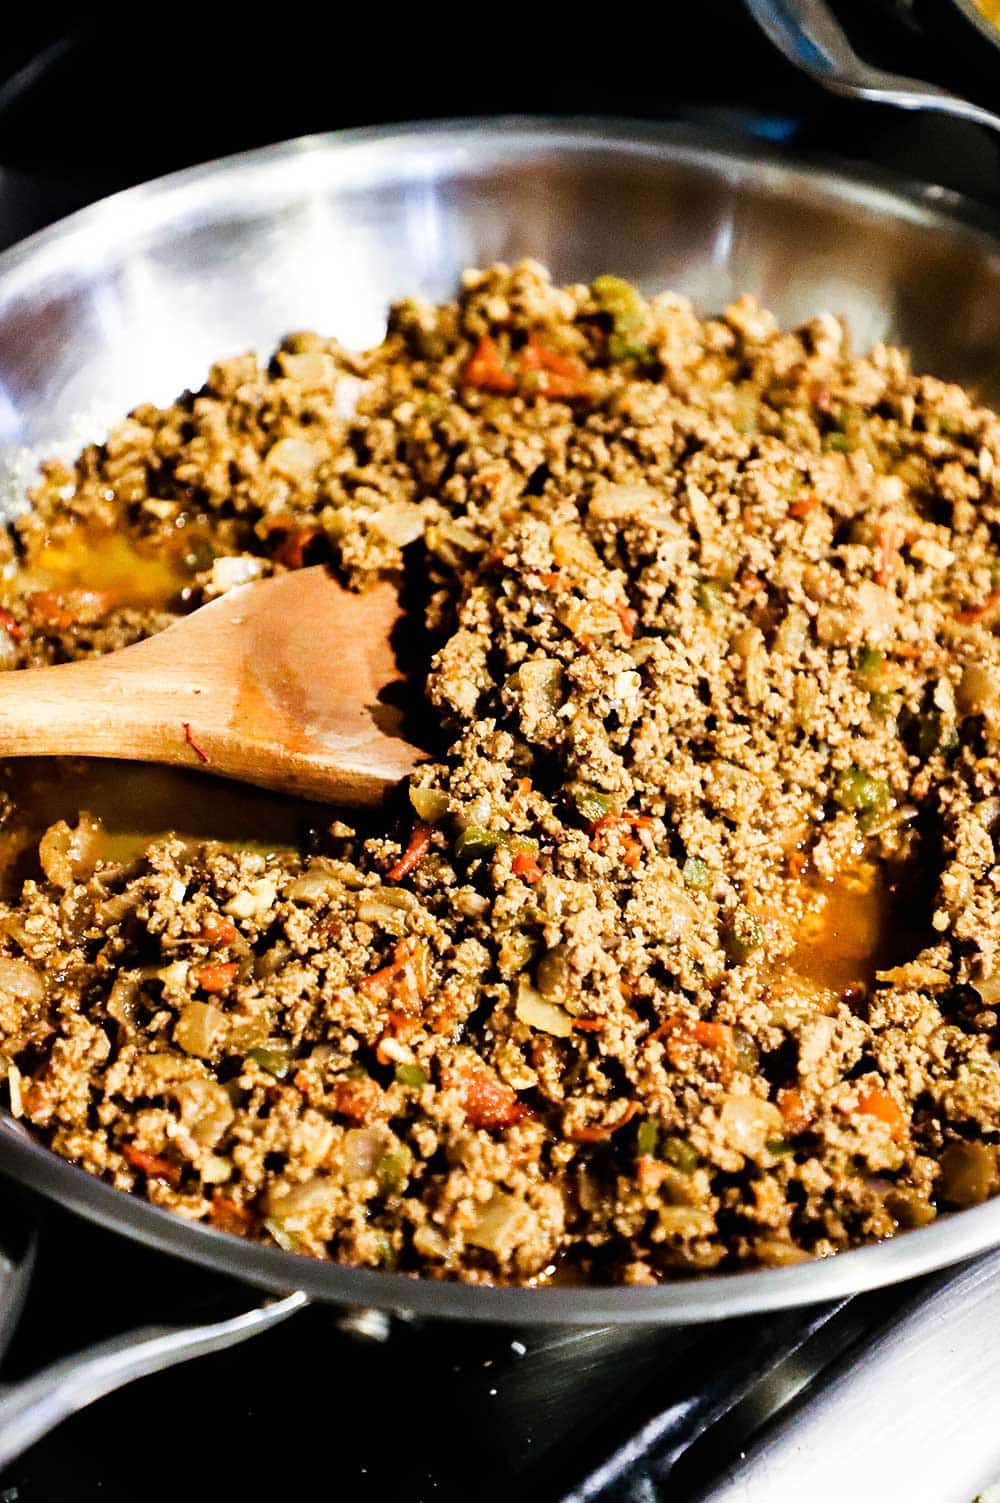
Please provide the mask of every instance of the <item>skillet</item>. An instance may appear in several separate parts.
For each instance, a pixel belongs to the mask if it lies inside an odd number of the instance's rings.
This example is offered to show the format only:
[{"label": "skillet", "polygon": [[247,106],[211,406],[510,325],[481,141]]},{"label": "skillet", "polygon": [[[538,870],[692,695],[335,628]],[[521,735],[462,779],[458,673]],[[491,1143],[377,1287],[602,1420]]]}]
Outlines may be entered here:
[{"label": "skillet", "polygon": [[[750,290],[788,324],[826,308],[847,314],[859,348],[885,337],[911,347],[916,367],[972,385],[988,400],[1000,398],[1000,224],[951,193],[790,162],[754,146],[738,150],[691,130],[626,123],[567,124],[502,120],[360,131],[306,138],[203,166],[120,194],[55,225],[0,257],[0,500],[15,505],[38,455],[74,451],[140,400],[168,401],[223,354],[273,346],[287,330],[314,326],[360,347],[380,337],[387,303],[404,292],[446,298],[463,266],[532,254],[546,261],[559,281],[586,280],[609,269],[650,289],[670,286],[711,310]],[[342,1267],[229,1237],[115,1190],[52,1154],[6,1113],[0,1113],[0,1171],[113,1231],[270,1291],[300,1290],[313,1300],[435,1317],[529,1325],[681,1324],[824,1301],[943,1267],[1000,1244],[1000,1199],[875,1246],[792,1267],[706,1277],[652,1288],[481,1288]]]}]

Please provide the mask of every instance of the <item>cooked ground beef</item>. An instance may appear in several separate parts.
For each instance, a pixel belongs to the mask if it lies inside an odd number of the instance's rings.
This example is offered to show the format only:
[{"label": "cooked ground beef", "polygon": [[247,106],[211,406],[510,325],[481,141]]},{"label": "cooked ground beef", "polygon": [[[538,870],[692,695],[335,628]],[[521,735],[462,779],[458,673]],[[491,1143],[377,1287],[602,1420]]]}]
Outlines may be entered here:
[{"label": "cooked ground beef", "polygon": [[397,575],[411,614],[412,683],[428,714],[431,755],[373,829],[314,811],[318,829],[300,850],[162,836],[123,858],[91,813],[50,825],[26,881],[39,815],[11,782],[3,837],[18,889],[0,912],[0,1041],[13,1109],[67,1159],[193,1219],[320,1257],[476,1282],[572,1278],[647,1283],[708,1269],[789,1263],[890,1235],[996,1191],[1000,1126],[1000,891],[993,836],[1000,823],[1000,421],[960,388],[913,374],[897,348],[852,355],[842,323],[826,314],[789,333],[748,298],[707,321],[670,293],[647,301],[612,276],[560,291],[535,263],[468,273],[454,304],[399,303],[380,347],[360,357],[313,333],[290,336],[266,369],[251,355],[217,364],[203,389],[164,410],[145,405],[70,468],[52,463],[11,537],[1,659],[10,668],[117,648],[242,579],[328,559],[353,586]]}]

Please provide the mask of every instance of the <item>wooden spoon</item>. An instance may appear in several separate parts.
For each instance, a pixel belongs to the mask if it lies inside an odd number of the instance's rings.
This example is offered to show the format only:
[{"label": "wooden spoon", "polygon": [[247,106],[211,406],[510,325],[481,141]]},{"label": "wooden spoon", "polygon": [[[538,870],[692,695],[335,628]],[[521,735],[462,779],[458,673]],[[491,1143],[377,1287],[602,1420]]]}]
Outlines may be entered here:
[{"label": "wooden spoon", "polygon": [[104,657],[42,669],[0,674],[0,755],[84,755],[188,766],[258,785],[331,802],[374,804],[421,759],[421,752],[393,731],[400,716],[378,698],[387,685],[400,680],[389,638],[400,613],[395,588],[384,583],[359,596],[346,591],[320,566],[238,587],[151,638]]}]

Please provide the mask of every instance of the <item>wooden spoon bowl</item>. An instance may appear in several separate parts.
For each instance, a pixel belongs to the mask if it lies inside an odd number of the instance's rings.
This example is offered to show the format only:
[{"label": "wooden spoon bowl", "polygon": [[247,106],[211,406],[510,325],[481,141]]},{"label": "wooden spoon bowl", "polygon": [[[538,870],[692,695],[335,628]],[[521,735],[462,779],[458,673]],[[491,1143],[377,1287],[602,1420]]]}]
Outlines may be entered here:
[{"label": "wooden spoon bowl", "polygon": [[101,658],[0,676],[0,756],[83,755],[196,767],[221,776],[324,801],[360,805],[378,804],[387,788],[406,776],[423,754],[396,732],[400,714],[384,701],[385,690],[401,681],[390,640],[400,612],[396,589],[385,583],[358,595],[343,589],[325,568],[314,567],[238,587],[151,638]]}]

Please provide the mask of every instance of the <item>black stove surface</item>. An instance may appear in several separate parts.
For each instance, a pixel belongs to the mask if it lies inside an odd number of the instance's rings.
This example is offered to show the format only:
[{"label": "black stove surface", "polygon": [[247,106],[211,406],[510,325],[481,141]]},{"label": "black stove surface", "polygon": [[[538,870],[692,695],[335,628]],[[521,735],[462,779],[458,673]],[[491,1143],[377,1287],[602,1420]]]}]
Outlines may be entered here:
[{"label": "black stove surface", "polygon": [[[0,1503],[81,1503],[274,1497],[306,1485],[341,1498],[406,1503],[489,1503],[501,1499],[638,1503],[691,1499],[804,1380],[892,1315],[913,1289],[870,1296],[837,1306],[675,1331],[531,1332],[346,1320],[334,1310],[312,1309],[246,1346],[155,1376],[106,1398],[38,1443],[0,1478]],[[370,13],[316,20],[304,9],[282,31],[208,14],[154,31],[100,16],[6,18],[0,48],[0,246],[108,192],[193,162],[314,130],[403,119],[505,113],[620,115],[697,120],[815,154],[867,162],[1000,204],[1000,147],[987,133],[965,124],[828,99],[804,82],[767,47],[734,0],[701,0],[697,6],[660,6],[658,21],[607,17],[598,29],[539,21],[527,42],[471,31],[467,13],[414,12],[386,23],[393,36],[373,52]],[[7,1383],[110,1333],[161,1318],[197,1320],[247,1304],[246,1291],[46,1209],[36,1276],[1,1371]],[[858,0],[838,8],[875,60],[982,95],[984,84],[963,72],[916,23],[920,0]],[[17,1212],[0,1202],[0,1225]],[[0,1353],[6,1316],[0,1296]]]}]

